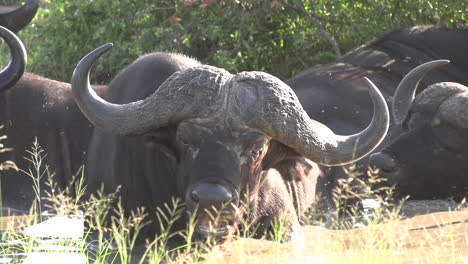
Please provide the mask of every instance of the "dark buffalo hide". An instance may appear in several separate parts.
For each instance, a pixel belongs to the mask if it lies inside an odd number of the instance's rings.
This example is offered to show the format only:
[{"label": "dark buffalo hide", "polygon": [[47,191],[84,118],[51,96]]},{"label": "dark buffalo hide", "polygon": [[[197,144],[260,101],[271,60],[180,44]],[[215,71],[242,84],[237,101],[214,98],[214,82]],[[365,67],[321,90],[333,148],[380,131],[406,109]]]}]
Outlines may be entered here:
[{"label": "dark buffalo hide", "polygon": [[[26,150],[30,150],[36,138],[41,146],[46,150],[47,156],[42,166],[48,165],[51,173],[55,173],[58,187],[65,187],[73,176],[84,163],[85,156],[93,127],[81,113],[74,102],[72,97],[70,84],[55,81],[30,73],[24,73],[26,61],[26,52],[20,40],[11,32],[0,26],[0,35],[8,45],[12,54],[11,62],[0,74],[0,122],[5,128],[0,132],[8,137],[2,141],[3,146],[14,150],[0,153],[1,162],[8,160],[13,161],[20,169],[28,171],[33,165],[25,158],[32,158]],[[12,209],[23,211],[28,210],[34,200],[33,181],[26,174],[12,170],[1,171],[1,184],[2,206],[4,210]],[[107,87],[99,86],[95,90],[102,95]],[[43,183],[41,189],[45,190]]]},{"label": "dark buffalo hide", "polygon": [[[295,91],[309,115],[328,126],[338,133],[347,134],[359,131],[365,127],[372,114],[372,105],[366,92],[366,88],[361,77],[366,76],[374,82],[381,90],[389,105],[391,105],[394,93],[400,81],[413,68],[423,63],[437,59],[448,59],[452,63],[435,69],[422,80],[418,91],[438,82],[450,81],[468,85],[468,29],[448,29],[429,26],[418,26],[410,28],[391,32],[352,51],[332,63],[324,65],[318,65],[302,72],[291,78],[287,82]],[[425,189],[424,183],[437,178],[433,186],[437,186],[437,182],[442,180],[442,174],[429,176],[423,180],[426,175],[408,175],[406,180],[418,178],[411,184],[403,184],[409,188],[400,189],[403,194],[409,194],[416,198],[421,189]],[[414,145],[402,145],[398,155],[404,155],[399,159],[406,159],[410,157],[421,166],[427,162],[416,150]],[[402,126],[392,124],[385,139],[378,149],[383,148],[403,133]],[[336,185],[337,180],[348,177],[343,168],[327,169],[327,179],[331,185]],[[363,175],[368,166],[367,159],[363,159],[358,162],[359,170]],[[439,193],[435,191],[433,197],[440,197]]]},{"label": "dark buffalo hide", "polygon": [[[334,142],[336,136],[326,127],[310,119],[304,111],[293,91],[285,84],[273,76],[260,72],[245,72],[234,75],[222,69],[202,64],[181,54],[155,53],[146,55],[137,60],[116,76],[110,84],[106,99],[109,103],[98,98],[87,88],[86,77],[93,62],[111,46],[105,45],[88,54],[76,68],[72,81],[75,98],[83,112],[96,126],[89,147],[86,163],[89,191],[96,191],[103,183],[107,191],[112,191],[120,184],[122,201],[127,211],[142,205],[149,209],[154,220],[154,208],[170,201],[173,196],[183,200],[189,213],[196,213],[196,234],[203,237],[212,236],[219,238],[225,237],[234,231],[250,209],[251,225],[260,224],[259,235],[276,218],[284,216],[286,226],[292,231],[296,231],[305,212],[321,192],[326,192],[317,163],[331,165],[348,163],[366,154],[377,145],[385,134],[387,117],[385,103],[375,88],[371,88],[372,98],[376,104],[372,128],[364,136],[342,137],[339,142]],[[155,233],[159,223],[152,222],[147,234]],[[216,222],[211,221],[210,214],[216,215],[216,211],[222,213]],[[183,218],[180,224],[185,225],[187,219]],[[354,147],[358,137],[361,143]]]},{"label": "dark buffalo hide", "polygon": [[[14,150],[0,154],[0,160],[12,160],[19,168],[27,171],[34,166],[24,158],[32,158],[26,150],[31,150],[35,138],[47,154],[43,166],[48,165],[51,173],[55,173],[58,186],[65,187],[84,162],[93,127],[81,113],[72,98],[70,84],[51,80],[32,73],[25,73],[19,81],[10,89],[0,94],[0,124],[4,124],[4,128],[0,133],[7,135],[7,139],[1,142],[6,146]],[[34,199],[33,180],[23,173],[10,170],[2,172],[2,191],[4,208],[13,208],[19,210],[28,210]],[[95,89],[102,95],[105,90],[106,86],[99,86]],[[42,185],[42,191],[48,190],[45,185]],[[41,196],[45,196],[44,191]]]},{"label": "dark buffalo hide", "polygon": [[468,180],[467,176],[468,162],[468,129],[467,125],[468,107],[468,88],[458,83],[444,82],[433,84],[421,92],[413,99],[414,92],[420,79],[424,78],[426,73],[431,74],[434,67],[440,67],[445,61],[436,61],[421,65],[408,74],[399,86],[395,95],[395,102],[400,102],[393,105],[395,120],[397,124],[402,124],[404,132],[380,152],[375,153],[370,156],[370,164],[380,169],[382,175],[396,185],[399,195],[409,195],[415,199],[452,198],[458,201],[468,196]]}]

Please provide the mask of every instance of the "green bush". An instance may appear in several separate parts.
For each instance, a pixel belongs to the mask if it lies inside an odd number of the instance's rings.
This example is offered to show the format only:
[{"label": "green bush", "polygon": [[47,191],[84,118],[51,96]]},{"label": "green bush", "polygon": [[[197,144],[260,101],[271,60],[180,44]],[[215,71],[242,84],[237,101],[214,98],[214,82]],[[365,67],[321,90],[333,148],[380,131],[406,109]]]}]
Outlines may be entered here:
[{"label": "green bush", "polygon": [[68,81],[77,62],[88,52],[102,44],[113,41],[114,49],[101,60],[94,70],[94,83],[108,83],[115,74],[142,54],[155,51],[169,51],[180,52],[196,58],[205,63],[225,68],[230,71],[258,70],[265,71],[284,79],[302,70],[318,63],[324,63],[334,60],[338,54],[317,27],[322,27],[336,42],[342,53],[390,30],[420,24],[434,24],[450,27],[468,26],[468,5],[466,1],[450,0],[367,0],[360,1],[342,0],[231,0],[227,1],[213,0],[119,0],[78,0],[44,0],[43,5],[32,24],[20,34],[26,45],[29,55],[28,70],[57,80]]}]

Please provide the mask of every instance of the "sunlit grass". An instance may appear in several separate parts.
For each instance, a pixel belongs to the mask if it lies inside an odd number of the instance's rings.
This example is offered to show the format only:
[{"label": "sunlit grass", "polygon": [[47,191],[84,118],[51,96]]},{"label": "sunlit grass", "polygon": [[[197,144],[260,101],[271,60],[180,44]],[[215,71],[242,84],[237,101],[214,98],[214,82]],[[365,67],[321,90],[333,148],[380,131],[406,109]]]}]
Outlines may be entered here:
[{"label": "sunlit grass", "polygon": [[[84,199],[85,187],[83,169],[76,173],[68,187],[59,190],[54,179],[54,173],[46,172],[45,153],[36,141],[27,160],[35,163],[33,176],[42,177],[46,187],[45,197],[36,200],[29,216],[4,217],[0,225],[0,256],[11,258],[11,263],[21,263],[30,253],[39,254],[57,252],[77,254],[75,259],[82,257],[89,263],[254,263],[260,261],[270,263],[468,263],[468,211],[462,208],[452,211],[430,214],[405,219],[400,213],[403,201],[395,203],[392,187],[375,188],[382,180],[371,170],[365,182],[359,179],[351,166],[349,173],[352,179],[343,181],[334,194],[335,202],[347,210],[339,210],[326,216],[314,214],[313,207],[302,222],[312,224],[303,226],[303,236],[287,242],[289,230],[281,218],[274,220],[271,228],[262,236],[269,239],[253,239],[259,227],[252,224],[252,217],[247,209],[233,240],[218,246],[212,241],[194,241],[195,221],[194,215],[188,217],[186,230],[174,230],[174,223],[186,213],[183,203],[177,199],[157,209],[155,215],[150,215],[144,207],[132,212],[125,212],[119,199],[119,189],[107,195],[102,188],[88,199]],[[86,227],[81,238],[44,238],[27,235],[24,227],[38,223],[37,204],[40,200],[46,203],[44,210],[53,214],[42,214],[43,219],[58,216],[83,219]],[[161,232],[151,240],[138,244],[138,237],[143,228],[149,223],[150,219],[157,219]],[[364,210],[348,205],[349,198],[376,199],[380,206]],[[175,238],[185,242],[175,245],[169,242]],[[243,207],[248,209],[249,205],[246,197]]]},{"label": "sunlit grass", "polygon": [[[3,206],[2,193],[2,172],[8,170],[13,169],[17,171],[18,171],[18,168],[14,162],[10,161],[3,161],[1,162],[0,163],[0,210]],[[0,138],[0,153],[11,151],[13,149],[5,147],[1,142],[2,141],[6,139],[8,137],[5,135],[1,135]],[[5,126],[1,125],[0,125],[0,131]],[[0,212],[0,217],[1,217],[3,213],[1,209]]]},{"label": "sunlit grass", "polygon": [[[466,236],[467,225],[463,226],[449,225],[445,227],[436,224],[434,228],[427,228],[433,225],[435,221],[431,221],[430,215],[423,217],[415,217],[413,221],[408,220],[392,221],[382,224],[371,224],[367,227],[342,230],[333,230],[309,226],[304,228],[306,236],[303,242],[292,242],[280,244],[270,242],[241,239],[231,245],[231,252],[227,255],[221,256],[213,253],[207,263],[253,263],[261,261],[271,263],[467,263],[468,251]],[[468,212],[459,210],[449,217],[446,212],[432,215],[437,220],[446,217],[444,224],[468,218]]]}]

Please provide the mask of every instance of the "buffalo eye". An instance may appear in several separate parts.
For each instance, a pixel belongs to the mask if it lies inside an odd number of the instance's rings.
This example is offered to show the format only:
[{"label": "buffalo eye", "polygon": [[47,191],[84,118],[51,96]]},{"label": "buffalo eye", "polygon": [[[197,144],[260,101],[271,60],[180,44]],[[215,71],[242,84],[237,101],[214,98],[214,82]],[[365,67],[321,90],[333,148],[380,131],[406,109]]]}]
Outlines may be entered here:
[{"label": "buffalo eye", "polygon": [[182,146],[188,146],[189,145],[188,141],[182,138],[179,138],[178,141]]},{"label": "buffalo eye", "polygon": [[143,136],[143,143],[146,148],[150,148],[151,149],[155,148],[158,144],[159,137],[155,134],[147,134]]},{"label": "buffalo eye", "polygon": [[465,150],[466,143],[464,139],[465,137],[461,135],[460,130],[451,126],[447,124],[442,124],[437,126],[433,127],[433,130],[436,136],[438,141],[443,148],[449,151],[454,152],[461,152]]},{"label": "buffalo eye", "polygon": [[256,160],[257,159],[262,156],[263,152],[263,148],[259,149],[254,149],[250,151],[250,154],[252,158]]},{"label": "buffalo eye", "polygon": [[169,157],[173,159],[176,159],[176,155],[174,147],[173,142],[169,133],[165,130],[161,130],[161,131],[150,132],[144,135],[143,136],[143,143],[144,147],[151,151],[160,151],[167,155]]},{"label": "buffalo eye", "polygon": [[172,146],[173,139],[170,129],[161,129],[154,131],[150,131],[146,133],[142,136],[144,146],[148,148],[153,149],[162,145],[165,145],[169,147]]},{"label": "buffalo eye", "polygon": [[402,127],[402,128],[406,130],[410,129],[410,124],[412,117],[412,112],[408,112],[407,116],[403,122]]},{"label": "buffalo eye", "polygon": [[190,147],[188,146],[192,145],[190,141],[187,136],[183,135],[178,135],[176,139],[179,146],[180,145],[182,147]]}]

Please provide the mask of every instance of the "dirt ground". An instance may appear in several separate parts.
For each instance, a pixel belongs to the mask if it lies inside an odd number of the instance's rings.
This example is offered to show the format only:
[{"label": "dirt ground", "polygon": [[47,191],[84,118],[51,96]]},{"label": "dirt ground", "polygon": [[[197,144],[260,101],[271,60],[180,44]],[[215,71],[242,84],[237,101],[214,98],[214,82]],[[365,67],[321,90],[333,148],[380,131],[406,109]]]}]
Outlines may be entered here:
[{"label": "dirt ground", "polygon": [[468,263],[468,208],[458,208],[456,203],[449,201],[408,201],[402,208],[403,219],[383,224],[378,224],[350,230],[331,230],[314,226],[304,226],[304,239],[283,244],[267,241],[248,239],[240,239],[213,252],[206,263],[308,263],[426,263]]}]

